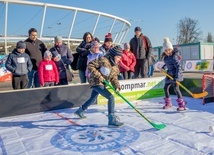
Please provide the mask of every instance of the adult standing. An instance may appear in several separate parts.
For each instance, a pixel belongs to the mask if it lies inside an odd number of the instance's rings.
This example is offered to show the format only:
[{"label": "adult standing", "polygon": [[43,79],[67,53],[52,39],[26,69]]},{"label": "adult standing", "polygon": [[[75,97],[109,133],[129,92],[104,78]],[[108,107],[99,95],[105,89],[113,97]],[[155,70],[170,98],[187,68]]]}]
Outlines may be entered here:
[{"label": "adult standing", "polygon": [[28,32],[29,37],[25,40],[26,45],[26,49],[25,51],[30,57],[31,61],[33,65],[33,66],[32,70],[28,73],[28,77],[29,81],[28,84],[28,88],[39,87],[40,87],[40,85],[38,73],[38,68],[40,63],[43,59],[43,57],[44,53],[47,49],[45,45],[41,40],[37,39],[37,30],[34,28],[30,28]]},{"label": "adult standing", "polygon": [[112,35],[113,34],[109,33],[105,36],[104,43],[100,48],[100,51],[102,51],[103,55],[106,55],[113,46],[113,42]]},{"label": "adult standing", "polygon": [[79,75],[81,82],[82,83],[86,83],[86,79],[87,79],[85,75],[87,64],[87,57],[90,52],[91,44],[91,43],[93,39],[93,37],[91,33],[90,32],[86,32],[83,36],[83,40],[80,44],[76,49],[76,50],[79,55],[77,63],[77,68],[79,71]]},{"label": "adult standing", "polygon": [[69,64],[70,66],[73,61],[73,56],[70,49],[69,49],[67,45],[63,43],[62,38],[61,36],[56,36],[54,39],[55,45],[54,43],[54,47],[51,48],[50,51],[52,54],[54,62],[55,61],[59,74],[59,81],[58,85],[67,85],[68,83],[67,75],[66,73],[66,69],[69,69]]},{"label": "adult standing", "polygon": [[132,51],[136,58],[135,73],[134,71],[135,78],[139,78],[140,75],[143,79],[144,78],[148,77],[148,67],[149,69],[148,59],[150,58],[152,51],[152,45],[149,38],[148,37],[143,35],[143,33],[141,33],[141,29],[140,27],[136,27],[134,31],[135,31],[135,35],[130,41],[130,50]]}]

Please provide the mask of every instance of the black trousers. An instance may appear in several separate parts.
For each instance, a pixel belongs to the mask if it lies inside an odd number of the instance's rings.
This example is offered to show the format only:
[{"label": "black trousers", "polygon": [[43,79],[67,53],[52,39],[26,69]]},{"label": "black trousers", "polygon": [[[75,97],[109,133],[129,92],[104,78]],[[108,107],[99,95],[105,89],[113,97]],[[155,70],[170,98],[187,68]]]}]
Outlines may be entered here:
[{"label": "black trousers", "polygon": [[28,75],[26,74],[24,75],[19,75],[21,76],[13,75],[12,78],[12,86],[14,90],[19,89],[23,89],[27,88],[28,82],[29,82]]},{"label": "black trousers", "polygon": [[179,85],[175,83],[165,83],[164,87],[165,97],[168,98],[169,98],[170,94],[169,93],[169,89],[171,85],[173,86],[174,90],[174,91],[176,94],[178,98],[182,98],[182,95],[179,88]]},{"label": "black trousers", "polygon": [[137,59],[136,62],[135,69],[135,73],[134,74],[135,78],[147,78],[148,77],[148,73],[149,69],[147,68],[149,68],[148,63],[148,59]]}]

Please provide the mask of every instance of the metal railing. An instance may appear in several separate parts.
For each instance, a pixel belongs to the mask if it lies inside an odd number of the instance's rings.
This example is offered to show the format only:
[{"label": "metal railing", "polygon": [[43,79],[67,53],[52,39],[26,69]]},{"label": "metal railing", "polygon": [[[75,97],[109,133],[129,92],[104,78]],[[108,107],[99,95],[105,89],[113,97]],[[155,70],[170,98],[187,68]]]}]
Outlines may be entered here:
[{"label": "metal railing", "polygon": [[[109,14],[101,12],[80,8],[69,6],[60,5],[38,2],[15,0],[0,0],[0,7],[2,7],[0,14],[0,21],[2,28],[2,30],[0,26],[0,42],[3,42],[6,54],[8,53],[8,42],[21,40],[25,40],[28,36],[27,32],[29,28],[33,27],[38,30],[38,39],[45,41],[53,41],[54,36],[61,35],[64,41],[65,41],[69,44],[72,42],[76,43],[82,41],[82,37],[85,32],[90,32],[97,37],[103,42],[105,36],[108,32],[112,33],[113,39],[114,44],[122,44],[130,28],[131,24],[126,20],[122,18]],[[21,18],[19,13],[24,10],[28,10],[30,8],[36,8],[40,10],[30,17],[27,17],[34,10],[26,11],[26,17]],[[30,18],[30,21],[35,19],[35,15],[42,20],[40,22],[37,18],[37,24],[33,26],[33,23],[28,22],[28,27],[24,24],[21,25],[20,23],[26,23],[26,18]],[[13,30],[12,25],[17,24],[17,34],[12,32]],[[15,9],[9,9],[15,7],[13,6],[20,7],[20,12],[15,12]],[[50,22],[52,20],[57,16],[61,12],[61,17],[58,17],[58,20]],[[13,23],[11,20],[19,18],[19,23]],[[25,32],[22,31],[20,35],[20,30],[25,28]],[[53,14],[52,16],[48,15],[51,11]],[[65,19],[67,15],[69,18]],[[11,21],[9,24],[9,20]]]}]

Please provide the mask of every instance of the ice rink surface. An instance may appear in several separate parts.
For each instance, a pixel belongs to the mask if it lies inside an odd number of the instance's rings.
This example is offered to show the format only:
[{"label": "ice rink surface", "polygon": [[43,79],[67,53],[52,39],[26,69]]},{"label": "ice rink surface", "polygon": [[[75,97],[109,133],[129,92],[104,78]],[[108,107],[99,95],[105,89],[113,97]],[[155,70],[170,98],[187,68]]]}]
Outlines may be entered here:
[{"label": "ice rink surface", "polygon": [[86,112],[87,119],[78,119],[73,113],[77,108],[52,111],[48,111],[43,113],[37,113],[4,118],[0,118],[0,154],[3,155],[106,155],[191,155],[214,155],[214,132],[209,132],[209,126],[214,126],[214,102],[202,106],[202,100],[184,97],[187,102],[187,110],[183,112],[177,112],[176,96],[172,96],[173,103],[173,107],[167,110],[162,109],[163,105],[163,97],[132,102],[132,104],[153,122],[166,124],[166,128],[159,130],[154,129],[151,125],[126,103],[118,104],[115,106],[116,114],[125,125],[120,128],[109,128],[107,125],[108,121],[106,116],[107,114],[107,106],[92,105]]}]

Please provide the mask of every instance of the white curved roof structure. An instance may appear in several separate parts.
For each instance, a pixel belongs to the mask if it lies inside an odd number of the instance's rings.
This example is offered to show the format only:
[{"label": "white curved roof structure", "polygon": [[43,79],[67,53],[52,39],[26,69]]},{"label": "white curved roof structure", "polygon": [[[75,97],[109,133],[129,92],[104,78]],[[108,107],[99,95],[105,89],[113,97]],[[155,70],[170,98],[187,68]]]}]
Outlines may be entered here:
[{"label": "white curved roof structure", "polygon": [[2,10],[0,13],[0,31],[0,42],[4,42],[4,47],[7,54],[7,43],[11,41],[25,40],[28,36],[28,30],[33,27],[37,29],[38,33],[40,39],[44,41],[52,41],[54,36],[58,35],[62,36],[63,40],[68,42],[68,45],[71,41],[76,42],[82,41],[83,34],[86,32],[92,32],[93,36],[97,37],[102,41],[104,40],[104,36],[109,32],[112,33],[113,40],[114,44],[121,44],[124,40],[130,28],[131,24],[126,20],[119,17],[101,12],[80,8],[75,7],[52,4],[37,2],[17,0],[0,0],[0,10]]}]

